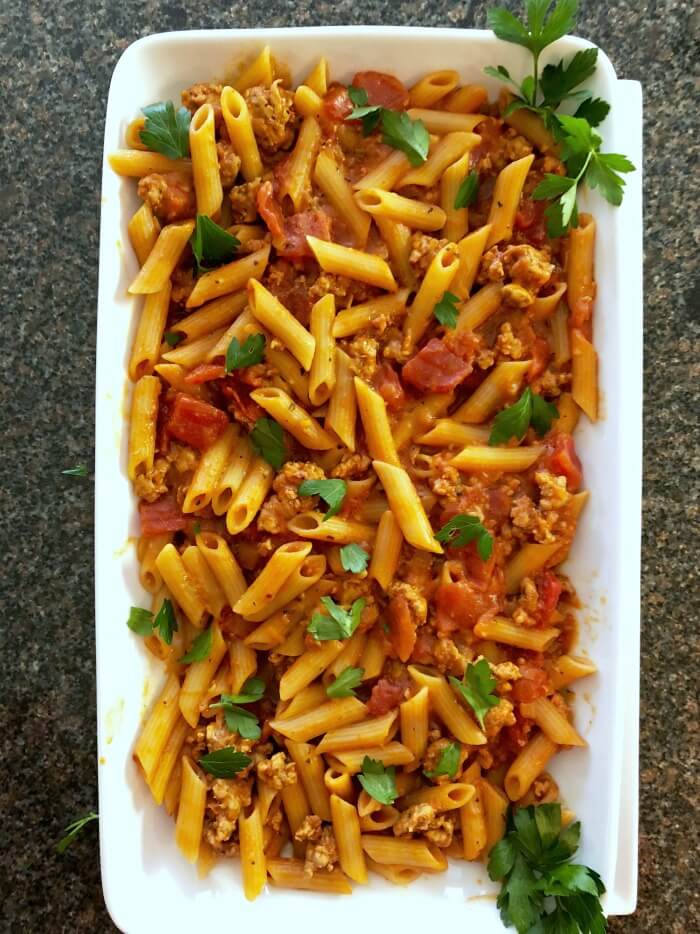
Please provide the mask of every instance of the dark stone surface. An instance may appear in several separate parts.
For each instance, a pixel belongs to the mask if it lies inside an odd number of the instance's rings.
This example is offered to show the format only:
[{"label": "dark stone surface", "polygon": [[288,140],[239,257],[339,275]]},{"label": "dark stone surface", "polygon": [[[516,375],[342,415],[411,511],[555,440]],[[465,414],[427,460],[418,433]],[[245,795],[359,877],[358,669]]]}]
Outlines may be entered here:
[{"label": "dark stone surface", "polygon": [[[442,0],[320,0],[269,0],[265,3],[68,0],[52,4],[24,1],[0,4],[0,65],[4,126],[0,139],[0,227],[2,346],[0,485],[3,572],[0,689],[1,784],[0,930],[10,932],[98,932],[114,930],[102,903],[96,830],[93,824],[62,858],[53,849],[65,823],[96,805],[91,482],[61,477],[61,468],[91,461],[100,160],[106,92],[115,61],[130,42],[149,33],[181,28],[346,23],[484,26],[486,3]],[[697,794],[697,666],[690,651],[698,605],[698,575],[692,542],[698,528],[698,334],[697,222],[698,166],[696,72],[700,18],[690,2],[589,2],[580,16],[578,31],[606,49],[620,76],[643,81],[645,98],[646,358],[641,805],[640,907],[633,917],[611,922],[613,932],[687,932],[700,930],[696,888],[690,874],[698,841],[692,814]]]}]

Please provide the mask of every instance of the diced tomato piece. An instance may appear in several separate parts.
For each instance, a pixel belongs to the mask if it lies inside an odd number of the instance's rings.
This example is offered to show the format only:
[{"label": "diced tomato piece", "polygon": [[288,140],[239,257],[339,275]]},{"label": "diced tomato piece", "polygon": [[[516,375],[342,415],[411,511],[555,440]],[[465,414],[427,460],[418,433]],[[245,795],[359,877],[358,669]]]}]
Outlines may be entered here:
[{"label": "diced tomato piece", "polygon": [[571,435],[564,433],[554,433],[548,440],[547,446],[548,450],[543,459],[543,465],[553,473],[566,477],[568,492],[575,492],[580,488],[583,478],[581,462],[576,452],[574,440]]},{"label": "diced tomato piece", "polygon": [[520,666],[521,678],[513,682],[510,698],[518,703],[528,703],[546,695],[549,687],[547,673],[541,668],[529,665]]},{"label": "diced tomato piece", "polygon": [[366,90],[369,105],[378,105],[388,109],[397,110],[405,110],[409,102],[409,93],[404,84],[394,76],[381,72],[370,70],[356,73],[352,81],[352,86]]},{"label": "diced tomato piece", "polygon": [[403,702],[405,698],[406,684],[402,684],[387,678],[381,678],[375,685],[372,690],[367,706],[371,716],[382,716],[398,706]]},{"label": "diced tomato piece", "polygon": [[524,232],[528,240],[535,246],[541,246],[546,238],[546,231],[544,215],[547,203],[544,199],[535,201],[526,197],[522,197],[514,224],[515,228]]},{"label": "diced tomato piece", "polygon": [[416,643],[416,625],[413,619],[407,599],[400,594],[392,598],[388,606],[388,612],[390,628],[390,640],[399,660],[406,662],[410,656]]},{"label": "diced tomato piece", "polygon": [[141,531],[141,536],[150,537],[162,534],[166,532],[176,532],[186,528],[188,520],[182,513],[173,493],[169,493],[154,502],[140,501],[138,506]]},{"label": "diced tomato piece", "polygon": [[225,429],[229,422],[228,416],[221,409],[183,393],[178,393],[175,397],[166,425],[168,433],[179,440],[200,450],[205,450],[213,444]]},{"label": "diced tomato piece", "polygon": [[374,377],[374,384],[379,394],[381,395],[390,411],[395,412],[401,410],[404,406],[406,402],[406,395],[398,375],[390,363],[384,363],[377,370]]},{"label": "diced tomato piece", "polygon": [[472,366],[450,351],[440,339],[433,338],[411,359],[402,367],[402,378],[419,390],[430,392],[447,393],[456,388],[471,372]]},{"label": "diced tomato piece", "polygon": [[308,235],[327,241],[331,240],[331,219],[322,209],[295,214],[285,219],[283,233],[280,239],[279,244],[275,243],[278,254],[287,258],[299,260],[306,258],[311,258],[313,254],[307,242]]},{"label": "diced tomato piece", "polygon": [[537,337],[533,343],[530,353],[532,359],[527,376],[528,382],[532,382],[544,373],[551,355],[551,349],[549,343],[543,338]]},{"label": "diced tomato piece", "polygon": [[512,726],[503,728],[501,735],[503,738],[504,749],[512,755],[517,755],[523,747],[527,744],[529,737],[534,725],[534,721],[520,716],[516,712],[516,723]]},{"label": "diced tomato piece", "polygon": [[483,614],[495,610],[495,597],[487,591],[481,589],[471,581],[446,581],[441,583],[436,591],[435,600],[437,614],[437,628],[440,636],[454,631],[472,629]]},{"label": "diced tomato piece", "polygon": [[225,399],[229,400],[229,409],[236,420],[250,429],[254,427],[256,421],[265,414],[262,408],[250,398],[250,388],[243,384],[240,373],[231,373],[219,385],[220,390]]},{"label": "diced tomato piece", "polygon": [[336,84],[331,86],[323,97],[319,116],[322,124],[326,130],[340,123],[350,114],[353,109],[353,105],[348,95],[347,89],[344,85]]},{"label": "diced tomato piece", "polygon": [[418,632],[415,646],[411,655],[411,661],[420,664],[431,664],[433,661],[433,652],[436,640],[435,635],[426,627],[422,627]]},{"label": "diced tomato piece", "polygon": [[184,382],[191,385],[197,385],[209,381],[225,377],[225,366],[208,363],[204,363],[198,365],[185,376]]},{"label": "diced tomato piece", "polygon": [[561,582],[557,576],[549,570],[546,570],[536,577],[535,583],[539,596],[538,605],[535,612],[535,616],[539,623],[543,625],[547,624],[556,608],[562,591],[562,586]]},{"label": "diced tomato piece", "polygon": [[284,217],[280,206],[274,196],[272,181],[268,180],[261,184],[257,194],[256,200],[258,212],[274,237],[282,237],[284,232]]}]

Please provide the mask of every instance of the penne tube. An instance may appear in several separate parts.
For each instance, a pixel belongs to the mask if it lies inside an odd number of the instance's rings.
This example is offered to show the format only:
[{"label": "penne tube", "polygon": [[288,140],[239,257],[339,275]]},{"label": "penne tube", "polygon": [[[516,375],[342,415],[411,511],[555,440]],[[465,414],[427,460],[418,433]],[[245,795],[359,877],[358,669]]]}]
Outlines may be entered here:
[{"label": "penne tube", "polygon": [[548,544],[527,543],[510,559],[505,569],[505,577],[506,593],[511,594],[516,593],[520,588],[521,581],[526,577],[534,578],[539,571],[548,565],[549,561],[557,554],[561,547],[559,542]]},{"label": "penne tube", "polygon": [[466,448],[450,460],[450,464],[462,471],[469,472],[491,472],[495,471],[512,472],[518,472],[526,470],[535,463],[542,453],[543,447],[538,445],[509,448],[474,445]]},{"label": "penne tube", "polygon": [[309,396],[309,377],[297,360],[291,353],[278,347],[272,347],[268,345],[265,350],[266,361],[278,371],[285,384],[279,388],[288,388],[292,390],[302,404],[307,407],[310,403]]},{"label": "penne tube", "polygon": [[370,188],[376,188],[386,190],[390,190],[395,187],[401,177],[410,170],[411,164],[405,154],[398,150],[394,150],[377,165],[354,183],[353,188],[359,190]]},{"label": "penne tube", "polygon": [[[280,794],[286,818],[293,838],[306,817],[310,814],[310,808],[302,784],[298,782],[282,787]],[[304,856],[305,844],[295,840],[293,844],[295,856]]]},{"label": "penne tube", "polygon": [[226,652],[226,644],[222,636],[218,623],[214,622],[211,628],[212,639],[210,651],[208,657],[200,661],[190,663],[186,670],[184,681],[181,687],[178,702],[182,715],[191,727],[195,727],[199,721],[200,713],[200,705],[213,678]]},{"label": "penne tube", "polygon": [[195,545],[190,545],[182,552],[181,557],[185,570],[194,583],[198,591],[202,595],[207,612],[217,619],[221,616],[223,609],[227,604],[226,597],[217,580],[199,549]]},{"label": "penne tube", "polygon": [[398,800],[399,809],[405,809],[418,804],[428,804],[437,811],[454,810],[461,808],[473,798],[475,790],[473,785],[464,783],[447,783],[423,788],[406,795]]},{"label": "penne tube", "polygon": [[274,472],[272,467],[261,457],[255,456],[250,463],[248,470],[240,486],[231,501],[226,514],[226,527],[229,535],[236,535],[248,527],[257,514],[271,486]]},{"label": "penne tube", "polygon": [[401,289],[397,292],[372,299],[367,302],[344,309],[337,314],[333,324],[333,336],[338,339],[350,336],[373,326],[384,327],[389,322],[393,322],[405,313],[406,303],[409,294],[408,289]]},{"label": "penne tube", "polygon": [[585,338],[580,330],[572,328],[570,337],[571,341],[572,379],[571,393],[574,400],[585,413],[591,421],[596,422],[598,415],[598,358],[594,346]]},{"label": "penne tube", "polygon": [[528,629],[513,623],[509,619],[498,617],[478,622],[474,628],[474,634],[479,638],[534,651],[542,651],[560,634],[557,628]]},{"label": "penne tube", "polygon": [[531,364],[530,360],[522,361],[504,362],[497,364],[475,391],[471,395],[451,416],[457,421],[472,424],[482,423],[497,411],[509,404],[514,399]]},{"label": "penne tube", "polygon": [[165,363],[154,366],[154,372],[159,376],[170,386],[177,391],[190,395],[196,398],[201,398],[202,394],[200,386],[185,382],[185,379],[188,374],[186,369],[179,364]]},{"label": "penne tube", "polygon": [[247,183],[263,175],[263,166],[253,129],[251,116],[245,99],[240,91],[226,85],[221,91],[221,110],[231,143],[241,160],[241,171]]},{"label": "penne tube", "polygon": [[170,224],[162,228],[155,243],[137,276],[128,288],[129,294],[147,294],[159,292],[165,288],[194,229],[194,222],[189,220],[184,222]]},{"label": "penne tube", "polygon": [[304,117],[298,133],[295,145],[285,164],[285,170],[281,177],[279,188],[280,203],[284,203],[285,199],[289,198],[292,203],[294,212],[302,211],[310,194],[311,174],[319,151],[322,135],[320,124],[314,115]]},{"label": "penne tube", "polygon": [[506,773],[504,781],[505,791],[511,801],[517,801],[525,795],[534,781],[544,770],[549,761],[557,751],[557,745],[553,742],[543,733],[539,732],[534,735],[511,764]]},{"label": "penne tube", "polygon": [[395,427],[394,437],[398,451],[404,448],[412,439],[415,435],[427,430],[435,419],[445,414],[453,401],[453,393],[434,393],[426,396],[423,401],[408,410]]},{"label": "penne tube", "polygon": [[315,511],[300,513],[287,522],[287,529],[292,534],[317,541],[322,541],[341,544],[369,542],[375,538],[375,527],[337,516],[325,520],[322,513]]},{"label": "penne tube", "polygon": [[453,113],[476,114],[480,109],[488,100],[488,92],[482,85],[468,84],[453,90],[442,102],[443,109]]},{"label": "penne tube", "polygon": [[189,129],[189,138],[192,163],[192,170],[195,189],[198,216],[219,217],[223,198],[223,194],[217,153],[214,108],[209,102],[199,107],[192,117]]},{"label": "penne tube", "polygon": [[324,783],[328,792],[332,796],[336,796],[350,802],[354,801],[354,790],[351,774],[342,772],[330,767],[324,772]]},{"label": "penne tube", "polygon": [[354,199],[352,190],[345,178],[342,170],[332,150],[323,148],[319,153],[315,165],[313,178],[315,183],[321,190],[332,207],[350,229],[353,235],[357,247],[362,250],[366,244],[372,218],[358,206]]},{"label": "penne tube", "polygon": [[463,447],[473,444],[484,445],[488,442],[489,433],[488,429],[472,425],[468,425],[451,419],[439,419],[434,424],[432,428],[424,434],[420,434],[414,437],[415,442],[425,446],[448,447],[452,446]]},{"label": "penne tube", "polygon": [[438,872],[443,871],[447,868],[447,861],[445,856],[439,848],[422,840],[393,838],[388,836],[363,834],[361,838],[362,846],[369,857],[377,863],[412,867],[426,871]]},{"label": "penne tube", "polygon": [[261,328],[247,307],[232,323],[228,328],[222,331],[217,331],[217,338],[205,355],[206,362],[224,366],[228,348],[234,336],[242,344],[249,335],[261,332]]},{"label": "penne tube", "polygon": [[[439,230],[444,226],[446,219],[445,212],[439,207],[433,204],[422,202],[380,189],[364,188],[356,192],[355,199],[360,208],[372,215],[384,217],[407,226],[412,229],[416,229],[430,232]],[[373,283],[384,287],[380,283]]]},{"label": "penne tube", "polygon": [[174,160],[156,152],[127,149],[122,150],[116,150],[109,154],[108,161],[113,171],[120,176],[138,178],[154,173],[164,174],[174,172],[191,173],[192,169],[191,161],[187,159]]},{"label": "penne tube", "polygon": [[281,611],[274,614],[254,629],[244,640],[245,644],[256,650],[270,651],[282,643],[293,625],[292,619],[285,613]]},{"label": "penne tube", "polygon": [[333,294],[327,294],[314,304],[311,311],[310,330],[315,342],[314,356],[309,374],[309,398],[312,405],[320,406],[327,402],[334,390],[336,378],[335,363],[335,339],[333,333],[335,314],[335,298]]},{"label": "penne tube", "polygon": [[181,788],[181,782],[182,770],[181,761],[178,759],[171,773],[163,800],[163,805],[167,814],[171,816],[175,815],[178,806]]},{"label": "penne tube", "polygon": [[567,718],[553,702],[546,697],[540,697],[531,702],[521,703],[520,710],[523,716],[533,720],[553,743],[564,746],[586,746],[587,744]]},{"label": "penne tube", "polygon": [[328,450],[335,447],[335,441],[321,425],[283,390],[275,387],[256,389],[250,394],[250,398],[259,405],[304,446],[313,450]]},{"label": "penne tube", "polygon": [[374,221],[387,248],[390,260],[402,286],[410,290],[415,290],[417,279],[416,273],[410,261],[412,250],[412,233],[410,227],[386,217],[374,214]]},{"label": "penne tube", "polygon": [[183,756],[181,760],[181,787],[176,821],[175,838],[179,849],[190,863],[196,863],[199,855],[201,842],[207,793],[207,785],[199,770],[188,756]]},{"label": "penne tube", "polygon": [[271,883],[276,887],[312,891],[328,894],[351,894],[352,890],[345,874],[339,869],[309,875],[304,870],[304,860],[275,858],[267,860],[267,870],[269,874]]},{"label": "penne tube", "polygon": [[567,263],[567,299],[573,327],[581,329],[585,337],[590,339],[592,311],[596,290],[594,275],[594,256],[596,225],[590,214],[582,213],[579,218],[579,225],[569,231],[569,249]]},{"label": "penne tube", "polygon": [[402,349],[406,352],[413,349],[424,335],[434,317],[434,308],[448,290],[459,266],[459,255],[453,244],[447,244],[437,252],[428,269],[413,302],[408,311],[404,327],[404,344]]},{"label": "penne tube", "polygon": [[447,169],[477,145],[481,139],[477,134],[462,132],[453,132],[441,137],[430,149],[428,157],[424,163],[408,172],[401,180],[399,187],[404,187],[414,185],[418,186],[431,187],[438,183]]},{"label": "penne tube", "polygon": [[[306,742],[314,737],[326,732],[331,728],[358,722],[366,716],[366,706],[355,697],[349,697],[336,700],[331,700],[317,708],[289,719],[277,719],[270,721],[270,728],[284,736],[297,742]],[[293,664],[298,664],[300,660]]]},{"label": "penne tube", "polygon": [[387,650],[386,641],[382,633],[377,629],[373,629],[369,636],[360,660],[360,666],[364,670],[363,681],[377,677],[382,671],[387,654]]},{"label": "penne tube", "polygon": [[580,678],[588,676],[597,672],[596,666],[587,658],[567,654],[561,656],[553,661],[549,671],[549,680],[554,690],[561,690]]},{"label": "penne tube", "polygon": [[460,259],[460,265],[452,283],[452,292],[463,300],[468,298],[478,272],[485,246],[491,230],[491,225],[487,224],[459,239],[458,248]]},{"label": "penne tube", "polygon": [[164,533],[151,537],[141,537],[138,542],[137,549],[137,556],[139,563],[139,579],[142,586],[151,594],[156,594],[162,586],[162,578],[155,563],[155,559],[164,546],[172,540],[172,533]]},{"label": "penne tube", "polygon": [[245,290],[231,294],[223,296],[208,303],[174,324],[170,329],[170,333],[181,335],[189,341],[208,336],[222,328],[228,327],[241,313],[247,304],[247,294]]},{"label": "penne tube", "polygon": [[545,321],[550,319],[560,304],[566,291],[567,287],[565,283],[561,283],[550,295],[536,297],[529,307],[528,312],[532,320],[539,321]]},{"label": "penne tube", "polygon": [[403,468],[378,460],[373,460],[373,466],[387,495],[391,509],[407,542],[416,548],[438,554],[442,554],[442,548],[436,539],[422,503],[408,474]]},{"label": "penne tube", "polygon": [[[330,640],[315,648],[308,649],[282,676],[280,680],[279,692],[281,700],[290,700],[300,691],[309,685],[330,665],[343,649],[343,643],[338,640]],[[299,739],[295,736],[290,736],[291,739]],[[354,705],[350,705],[351,709],[355,709]],[[305,737],[302,741],[307,741]]]},{"label": "penne tube", "polygon": [[396,711],[394,710],[383,715],[372,719],[331,730],[324,735],[317,747],[319,753],[332,753],[360,747],[371,747],[384,745],[388,740],[392,728],[396,719]]},{"label": "penne tube", "polygon": [[315,116],[320,112],[322,104],[322,100],[317,93],[307,86],[302,84],[297,87],[294,94],[294,105],[297,112],[303,117]]},{"label": "penne tube", "polygon": [[486,738],[477,725],[470,714],[458,700],[444,677],[415,666],[408,666],[408,672],[418,686],[428,688],[431,709],[440,719],[456,739],[463,744],[478,746],[486,744]]},{"label": "penne tube", "polygon": [[145,263],[158,238],[161,228],[160,224],[148,203],[144,202],[141,206],[132,216],[127,226],[129,238],[140,266]]},{"label": "penne tube", "polygon": [[267,44],[258,55],[241,73],[234,83],[235,89],[242,93],[249,88],[259,85],[268,87],[272,84],[274,76],[274,64],[270,48]]},{"label": "penne tube", "polygon": [[196,308],[216,298],[238,291],[251,281],[255,281],[263,275],[269,258],[270,246],[266,244],[263,248],[203,274],[199,277],[186,303],[186,308]]},{"label": "penne tube", "polygon": [[486,841],[483,852],[486,856],[496,843],[506,834],[506,820],[509,804],[508,798],[502,791],[486,779],[480,778],[476,780],[477,793],[480,797],[484,813],[484,820],[486,832]]},{"label": "penne tube", "polygon": [[224,329],[219,329],[211,333],[191,341],[186,341],[176,347],[162,354],[162,358],[171,364],[175,364],[190,369],[206,361],[210,352],[224,333]]},{"label": "penne tube", "polygon": [[519,204],[523,186],[535,156],[531,154],[508,164],[501,171],[496,180],[493,193],[490,213],[487,223],[491,224],[491,230],[486,243],[486,249],[503,240],[510,240],[512,236],[515,217]]},{"label": "penne tube", "polygon": [[569,333],[569,316],[568,309],[565,302],[561,302],[553,314],[550,320],[551,343],[555,365],[560,368],[571,359],[571,351]]},{"label": "penne tube", "polygon": [[445,98],[457,85],[459,81],[459,75],[457,71],[451,70],[444,70],[428,73],[409,89],[409,102],[411,107],[429,108],[439,101]]},{"label": "penne tube", "polygon": [[392,292],[398,291],[398,287],[388,264],[379,256],[307,235],[307,242],[321,268],[325,272],[346,276]]},{"label": "penne tube", "polygon": [[397,766],[406,765],[413,762],[413,753],[399,742],[392,741],[383,746],[375,747],[367,747],[356,749],[339,751],[331,757],[336,760],[351,774],[355,774],[361,771],[363,760],[367,756],[381,762],[386,766]]},{"label": "penne tube", "polygon": [[384,591],[388,590],[397,570],[403,542],[403,535],[399,524],[392,511],[387,509],[381,516],[377,530],[376,537],[369,569],[369,576],[377,581]]},{"label": "penne tube", "polygon": [[462,157],[447,167],[442,174],[440,181],[440,204],[446,215],[446,221],[441,234],[451,242],[456,243],[464,238],[467,233],[469,212],[467,206],[457,207],[456,202],[460,187],[469,173],[471,162],[470,151],[466,151]]},{"label": "penne tube", "polygon": [[240,640],[235,638],[229,644],[230,689],[233,694],[239,694],[247,680],[257,672],[257,656],[255,650],[245,644]]},{"label": "penne tube", "polygon": [[503,286],[499,283],[490,283],[481,288],[462,305],[455,330],[457,334],[467,331],[473,331],[481,325],[500,308]]},{"label": "penne tube", "polygon": [[263,891],[267,878],[266,861],[264,846],[263,826],[259,802],[247,813],[241,812],[238,821],[238,825],[240,845],[240,856],[244,894],[247,900],[252,901]]},{"label": "penne tube", "polygon": [[215,442],[203,452],[190,482],[182,507],[184,513],[196,512],[208,505],[217,486],[218,480],[226,467],[240,438],[240,433],[236,425],[229,424]]},{"label": "penne tube", "polygon": [[336,347],[335,352],[335,367],[336,383],[328,407],[324,423],[324,428],[333,432],[350,451],[354,452],[356,447],[356,428],[357,402],[352,368],[350,359],[345,352]]},{"label": "penne tube", "polygon": [[315,339],[269,291],[255,280],[249,282],[248,293],[251,312],[261,324],[284,344],[285,348],[290,351],[307,371],[311,368],[316,347]]},{"label": "penne tube", "polygon": [[142,376],[134,386],[131,405],[127,476],[133,481],[138,476],[149,473],[153,467],[155,455],[156,433],[156,426],[158,411],[158,401],[161,387],[160,380],[153,376]]},{"label": "penne tube", "polygon": [[385,402],[381,395],[374,390],[363,380],[359,377],[355,377],[354,381],[356,397],[364,430],[366,442],[370,457],[394,465],[398,465],[399,461],[391,431]]},{"label": "penne tube", "polygon": [[302,783],[308,800],[311,812],[319,816],[322,820],[331,821],[331,810],[330,797],[324,781],[325,764],[322,757],[314,746],[304,742],[295,742],[288,740],[286,744],[290,755],[296,766],[298,780]]},{"label": "penne tube", "polygon": [[[303,593],[313,587],[323,575],[326,569],[326,556],[310,554],[298,568],[291,573],[275,597],[261,609],[249,616],[249,620],[253,622],[259,622],[282,609]],[[281,645],[279,651],[283,654]]]},{"label": "penne tube", "polygon": [[148,146],[142,142],[141,133],[144,129],[146,120],[145,116],[141,115],[130,122],[127,127],[124,136],[124,140],[127,148],[148,151]]},{"label": "penne tube", "polygon": [[368,857],[367,864],[369,869],[396,885],[407,885],[417,880],[421,876],[422,871],[413,867],[385,865],[376,862]]},{"label": "penne tube", "polygon": [[145,723],[134,748],[134,759],[140,767],[148,784],[151,784],[159,766],[163,752],[170,737],[181,718],[178,703],[180,684],[176,675],[170,674]]},{"label": "penne tube", "polygon": [[361,830],[365,832],[370,832],[374,833],[389,829],[394,826],[400,817],[400,813],[397,808],[390,805],[382,805],[375,801],[376,808],[364,814],[359,820]]},{"label": "penne tube", "polygon": [[156,769],[148,784],[154,799],[155,803],[159,805],[163,803],[170,779],[175,767],[180,761],[183,744],[190,730],[189,725],[180,717],[169,736],[160,756]]},{"label": "penne tube", "polygon": [[556,401],[556,405],[558,412],[558,416],[553,425],[555,430],[572,434],[578,423],[581,411],[574,399],[571,393],[562,393]]},{"label": "penne tube", "polygon": [[235,495],[241,486],[248,472],[254,457],[254,452],[248,437],[244,435],[239,438],[229,461],[218,479],[211,498],[211,505],[214,512],[217,516],[223,515],[229,508]]},{"label": "penne tube", "polygon": [[460,828],[462,835],[463,858],[470,861],[478,859],[486,846],[487,840],[487,832],[485,815],[479,786],[477,783],[472,799],[459,809]]},{"label": "penne tube", "polygon": [[277,715],[277,719],[289,719],[299,714],[303,713],[324,703],[328,700],[325,687],[321,682],[315,682],[300,690],[289,702],[283,713]]},{"label": "penne tube", "polygon": [[[537,113],[524,108],[513,112],[504,118],[504,122],[515,129],[521,134],[537,146],[538,150],[544,154],[559,155],[559,148],[552,135],[546,128],[542,119]],[[508,103],[511,98],[508,94]]]},{"label": "penne tube", "polygon": [[414,696],[400,704],[401,741],[412,753],[417,763],[423,758],[427,747],[429,726],[429,690],[427,686],[422,686]]},{"label": "penne tube", "polygon": [[233,607],[234,612],[246,618],[257,616],[266,608],[277,595],[290,575],[302,564],[311,551],[312,543],[297,541],[293,541],[279,546],[268,560],[263,570],[258,573],[254,580]]},{"label": "penne tube", "polygon": [[430,134],[443,135],[455,132],[472,132],[478,124],[484,120],[484,114],[451,113],[446,111],[421,108],[411,108],[407,112],[411,120],[420,120]]},{"label": "penne tube", "polygon": [[156,558],[156,566],[169,591],[192,624],[196,627],[201,627],[206,613],[206,607],[203,595],[197,583],[187,570],[180,555],[174,545],[169,543],[161,551]]},{"label": "penne tube", "polygon": [[318,96],[323,97],[328,90],[329,72],[328,60],[322,56],[307,77],[304,84],[314,91]]},{"label": "penne tube", "polygon": [[344,873],[355,881],[362,884],[367,882],[367,870],[365,856],[362,845],[362,839],[359,819],[356,808],[350,803],[333,794],[330,799],[331,815],[333,830],[338,850],[340,866]]}]

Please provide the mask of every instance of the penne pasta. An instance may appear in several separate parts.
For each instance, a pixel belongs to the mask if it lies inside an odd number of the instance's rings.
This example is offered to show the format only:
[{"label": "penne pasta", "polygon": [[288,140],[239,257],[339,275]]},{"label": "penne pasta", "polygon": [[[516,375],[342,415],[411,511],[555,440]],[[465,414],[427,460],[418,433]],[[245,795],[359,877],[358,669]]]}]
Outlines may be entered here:
[{"label": "penne pasta", "polygon": [[335,243],[321,240],[308,234],[307,242],[321,268],[326,272],[344,276],[393,292],[399,289],[388,264],[381,257]]}]

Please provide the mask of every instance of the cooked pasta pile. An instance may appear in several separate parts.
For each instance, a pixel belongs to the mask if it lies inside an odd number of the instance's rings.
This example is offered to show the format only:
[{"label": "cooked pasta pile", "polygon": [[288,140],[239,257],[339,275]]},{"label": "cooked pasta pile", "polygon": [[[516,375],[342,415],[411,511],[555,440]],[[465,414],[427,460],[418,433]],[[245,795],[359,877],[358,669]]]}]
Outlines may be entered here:
[{"label": "cooked pasta pile", "polygon": [[246,897],[255,898],[266,884],[345,894],[372,871],[400,885],[447,867],[447,858],[482,860],[503,834],[507,806],[557,801],[560,793],[546,766],[558,751],[586,744],[572,723],[570,683],[596,670],[575,648],[575,592],[561,570],[587,497],[572,434],[581,413],[597,418],[596,356],[592,341],[594,219],[585,214],[565,237],[547,236],[543,201],[530,197],[545,173],[565,174],[554,142],[536,116],[521,109],[502,119],[505,97],[493,104],[479,85],[460,85],[457,71],[432,72],[408,90],[396,77],[371,71],[357,73],[349,85],[331,81],[323,59],[296,89],[267,48],[231,85],[201,84],[182,92],[184,110],[155,104],[127,129],[127,148],[110,156],[114,171],[137,180],[141,205],[128,224],[140,271],[129,288],[141,304],[129,366],[133,389],[127,469],[138,499],[140,580],[153,599],[150,611],[134,608],[128,623],[163,662],[168,677],[133,752],[154,799],[176,817],[176,840],[185,857],[205,871],[216,857],[240,856]]}]

